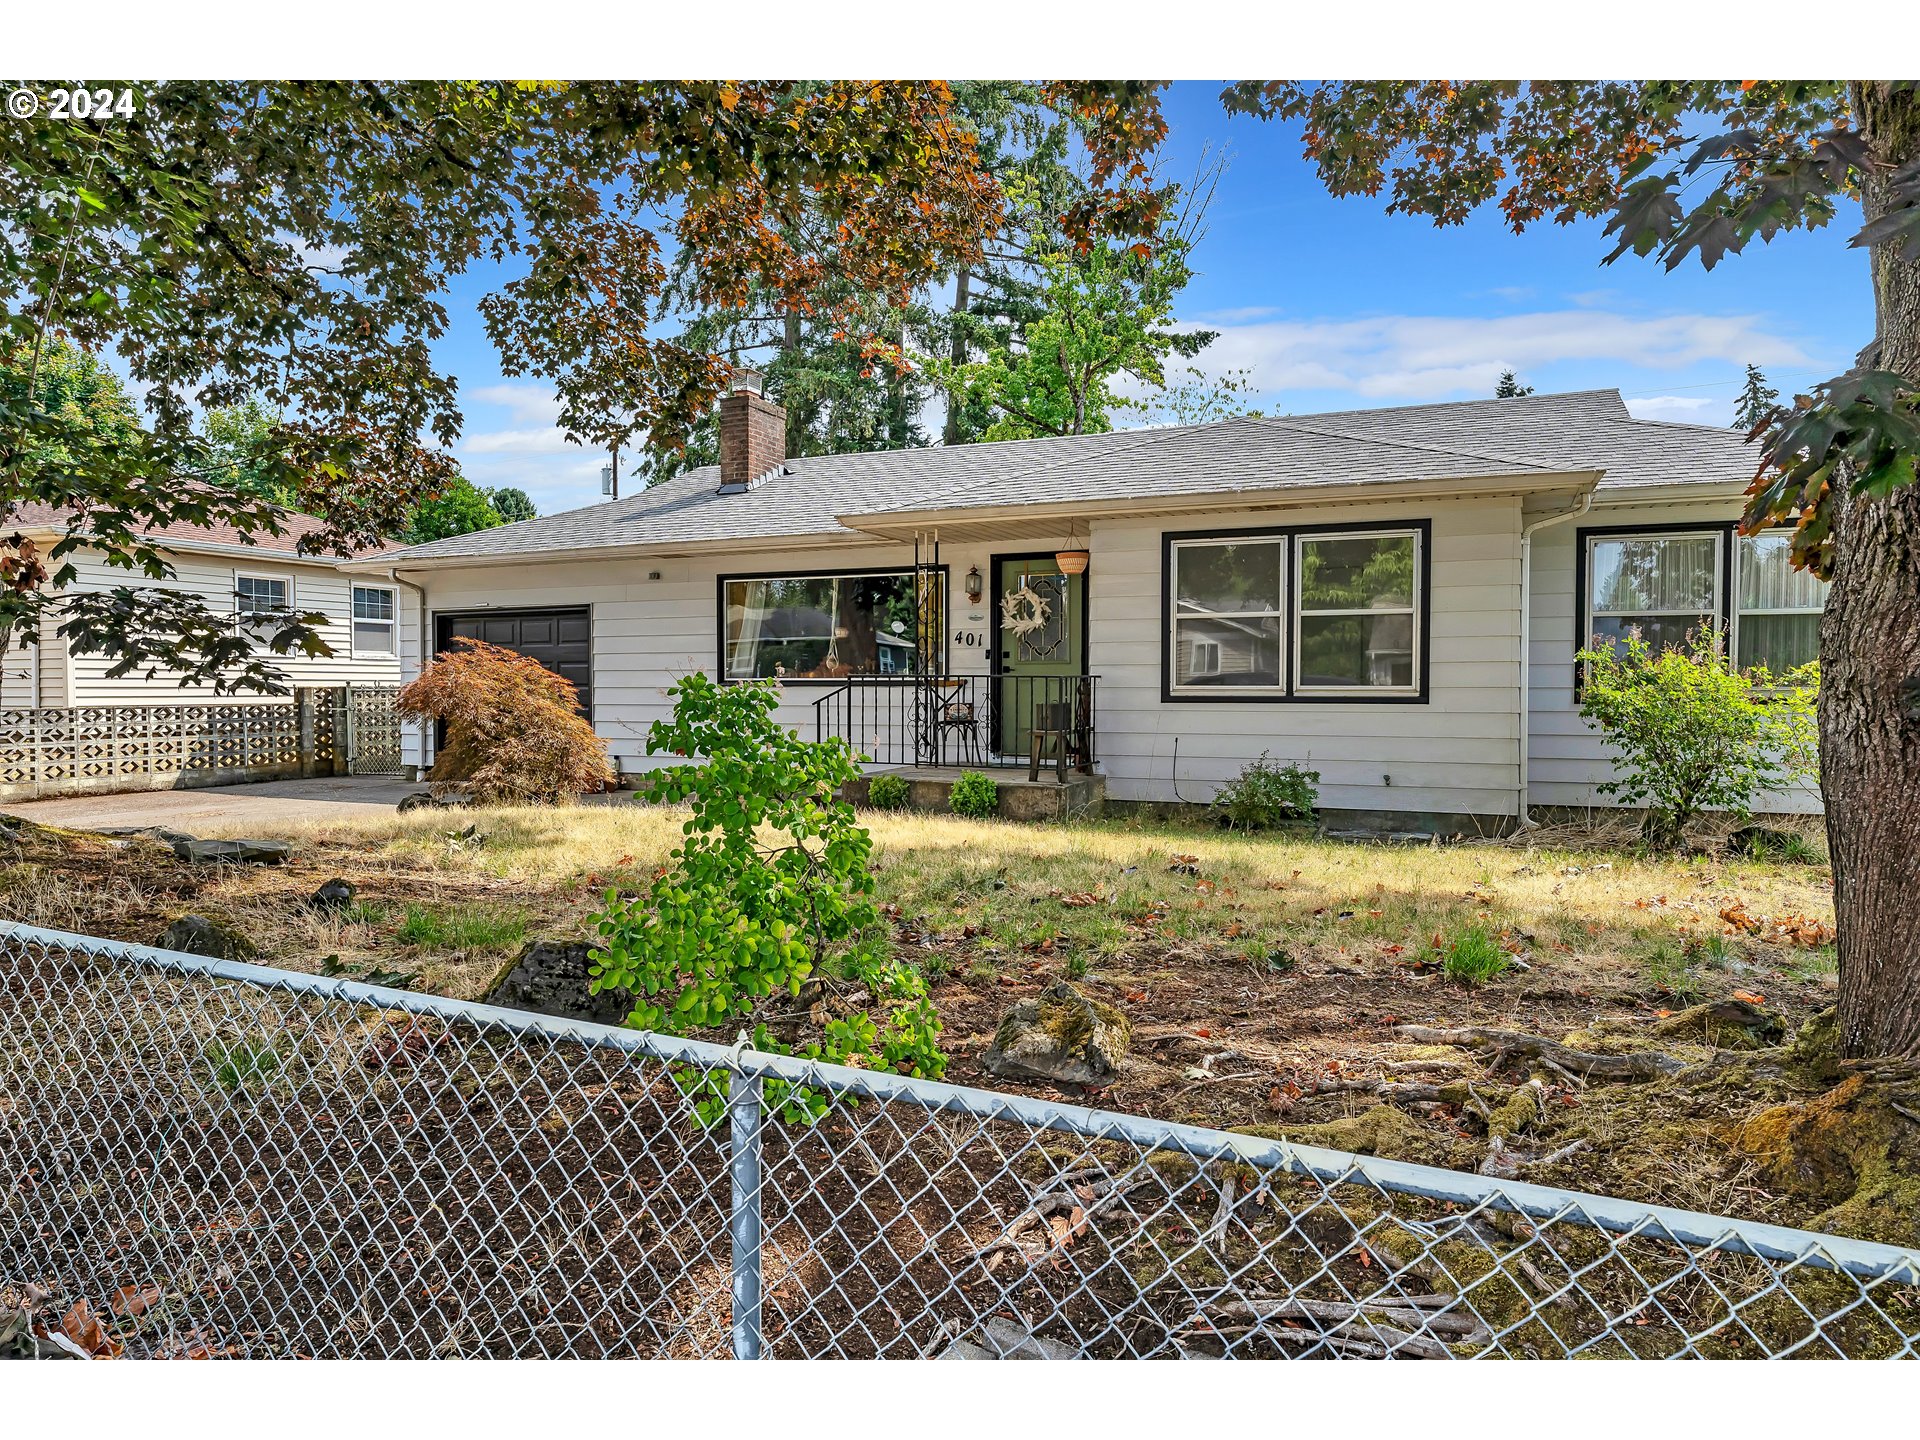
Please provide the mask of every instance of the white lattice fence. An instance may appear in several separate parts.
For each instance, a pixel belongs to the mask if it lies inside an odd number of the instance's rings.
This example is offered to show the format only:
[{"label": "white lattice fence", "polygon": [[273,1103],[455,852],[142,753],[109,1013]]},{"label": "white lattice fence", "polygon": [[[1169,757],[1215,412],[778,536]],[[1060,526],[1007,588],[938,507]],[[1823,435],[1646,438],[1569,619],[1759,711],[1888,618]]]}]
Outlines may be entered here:
[{"label": "white lattice fence", "polygon": [[155,788],[185,788],[298,776],[302,771],[300,709],[292,700],[145,706],[0,709],[0,800],[22,800],[74,794]]}]

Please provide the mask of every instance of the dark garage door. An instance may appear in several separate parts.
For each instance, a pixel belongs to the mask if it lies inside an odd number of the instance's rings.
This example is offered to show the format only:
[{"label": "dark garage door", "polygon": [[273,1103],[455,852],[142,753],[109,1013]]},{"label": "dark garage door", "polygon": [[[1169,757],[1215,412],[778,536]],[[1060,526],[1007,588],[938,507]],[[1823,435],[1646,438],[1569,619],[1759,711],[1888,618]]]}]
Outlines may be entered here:
[{"label": "dark garage door", "polygon": [[504,647],[535,659],[576,686],[583,710],[591,717],[591,619],[587,608],[519,609],[443,615],[436,616],[436,650],[444,650],[455,637],[465,637]]}]

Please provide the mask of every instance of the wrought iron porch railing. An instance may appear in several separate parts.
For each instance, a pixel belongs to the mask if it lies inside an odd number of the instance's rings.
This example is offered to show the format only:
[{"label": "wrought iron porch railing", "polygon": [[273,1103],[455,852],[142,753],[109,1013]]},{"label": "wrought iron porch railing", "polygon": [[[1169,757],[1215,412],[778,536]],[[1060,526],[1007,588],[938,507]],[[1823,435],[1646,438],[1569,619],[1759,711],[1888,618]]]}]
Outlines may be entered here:
[{"label": "wrought iron porch railing", "polygon": [[1014,768],[1030,765],[1036,732],[1041,739],[1041,764],[1090,772],[1095,760],[1097,675],[944,674],[851,677],[814,700],[815,739],[841,738],[873,764],[923,767]]}]

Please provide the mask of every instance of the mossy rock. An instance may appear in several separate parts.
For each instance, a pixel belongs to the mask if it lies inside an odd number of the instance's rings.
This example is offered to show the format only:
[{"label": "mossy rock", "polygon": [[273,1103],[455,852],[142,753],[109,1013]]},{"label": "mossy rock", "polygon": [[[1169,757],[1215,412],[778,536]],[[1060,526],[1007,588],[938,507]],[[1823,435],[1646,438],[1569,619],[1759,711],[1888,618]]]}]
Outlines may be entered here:
[{"label": "mossy rock", "polygon": [[1131,1026],[1125,1015],[1063,981],[1052,984],[1038,996],[1017,1002],[1000,1021],[992,1045],[982,1054],[982,1064],[991,1073],[1003,1078],[1044,1080],[1072,1088],[1102,1088],[1115,1081],[1130,1042]]},{"label": "mossy rock", "polygon": [[1354,1115],[1326,1122],[1301,1125],[1257,1125],[1234,1128],[1233,1133],[1358,1154],[1413,1160],[1434,1149],[1431,1139],[1416,1121],[1391,1105],[1380,1104]]},{"label": "mossy rock", "polygon": [[1778,1045],[1786,1039],[1786,1027],[1781,1017],[1744,1000],[1730,998],[1689,1007],[1658,1022],[1653,1028],[1654,1035],[1703,1041],[1723,1049],[1755,1049]]},{"label": "mossy rock", "polygon": [[1856,1074],[1812,1100],[1768,1107],[1736,1127],[1734,1144],[1758,1162],[1769,1185],[1828,1207],[1812,1227],[1900,1245],[1920,1244],[1920,1127],[1901,1112],[1920,1104],[1920,1095],[1896,1095]]}]

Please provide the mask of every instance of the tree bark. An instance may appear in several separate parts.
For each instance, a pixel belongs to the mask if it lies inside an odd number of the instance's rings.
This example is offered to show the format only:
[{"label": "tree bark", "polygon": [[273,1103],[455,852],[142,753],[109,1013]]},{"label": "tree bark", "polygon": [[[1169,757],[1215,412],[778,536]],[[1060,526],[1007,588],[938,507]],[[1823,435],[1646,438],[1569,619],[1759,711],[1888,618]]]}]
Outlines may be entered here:
[{"label": "tree bark", "polygon": [[[1881,502],[1839,497],[1836,508],[1834,580],[1821,626],[1822,683],[1819,710],[1822,779],[1834,873],[1839,956],[1839,1013],[1842,1044],[1846,1055],[1920,1055],[1920,486],[1908,486]],[[1896,204],[1885,176],[1920,153],[1920,95],[1882,82],[1853,83],[1855,121],[1877,164],[1862,186],[1864,216],[1871,222]],[[1920,386],[1920,266],[1900,260],[1891,244],[1871,251],[1877,326],[1875,368],[1898,372]]]},{"label": "tree bark", "polygon": [[[963,266],[956,272],[954,301],[951,314],[954,318],[950,347],[950,360],[956,370],[968,361],[969,350],[963,318],[967,314],[970,302],[970,271]],[[947,398],[943,443],[949,447],[961,443],[960,402],[951,392]]]}]

